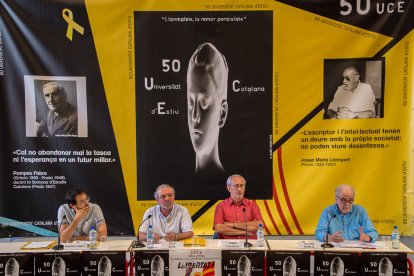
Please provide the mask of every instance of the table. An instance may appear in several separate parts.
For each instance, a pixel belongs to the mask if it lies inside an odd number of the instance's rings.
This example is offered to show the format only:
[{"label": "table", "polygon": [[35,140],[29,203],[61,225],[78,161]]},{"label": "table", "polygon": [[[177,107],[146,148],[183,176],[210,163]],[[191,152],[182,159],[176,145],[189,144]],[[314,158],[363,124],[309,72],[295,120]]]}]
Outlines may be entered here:
[{"label": "table", "polygon": [[[243,275],[262,276],[265,272],[265,254],[269,247],[243,247],[244,240],[213,240],[206,240],[206,246],[189,246],[172,249],[168,248],[168,244],[152,249],[142,248],[132,249],[135,253],[135,266],[136,270],[139,275],[150,275],[160,273],[167,275],[186,275],[186,272],[192,275],[216,275],[214,276],[225,275],[229,276],[236,275]],[[240,242],[242,247],[236,248],[230,248]],[[223,243],[230,243],[228,248],[223,248]],[[254,244],[256,241],[250,241]]]},{"label": "table", "polygon": [[[186,271],[191,271],[191,276],[202,275],[228,276],[237,275],[270,275],[274,276],[286,274],[294,269],[297,275],[329,275],[333,269],[346,271],[354,275],[371,274],[378,275],[379,269],[392,270],[395,275],[405,275],[407,266],[407,254],[414,252],[402,243],[399,250],[383,248],[381,242],[372,244],[378,249],[337,247],[326,249],[320,247],[321,243],[315,240],[305,240],[308,244],[313,243],[316,248],[298,248],[300,240],[267,240],[264,248],[253,247],[249,248],[224,248],[219,245],[224,241],[206,239],[206,246],[195,246],[181,247],[177,244],[166,243],[153,249],[143,248],[131,249],[132,239],[109,239],[106,243],[105,248],[99,247],[95,250],[53,250],[49,249],[35,250],[20,250],[28,242],[10,242],[0,243],[0,275],[4,275],[5,268],[17,270],[23,275],[34,275],[34,271],[40,275],[49,275],[64,268],[67,275],[96,275],[111,271],[112,275],[131,275],[135,274],[140,276],[151,275],[151,272],[163,272],[165,276],[170,275],[185,275]],[[172,244],[174,248],[169,248]]]},{"label": "table", "polygon": [[0,243],[0,275],[5,275],[6,270],[11,275],[108,275],[126,275],[127,271],[126,258],[128,250],[133,240],[110,240],[105,243],[105,247],[101,247],[95,250],[81,249],[60,250],[46,249],[34,249],[26,250],[21,248],[29,242],[12,242]]},{"label": "table", "polygon": [[361,275],[378,275],[378,272],[392,271],[393,275],[406,275],[407,267],[407,253],[414,252],[402,243],[399,249],[384,248],[382,242],[378,242],[369,244],[361,244],[362,248],[350,247],[346,247],[354,245],[354,242],[343,243],[343,247],[321,248],[321,242],[314,240],[310,240],[304,241],[308,244],[314,244],[314,248],[299,248],[300,240],[268,240],[269,250],[266,255],[267,261],[267,275],[271,276],[286,274],[295,269],[296,275],[323,275],[335,272],[341,275],[340,273],[346,271],[345,276],[346,274]]}]

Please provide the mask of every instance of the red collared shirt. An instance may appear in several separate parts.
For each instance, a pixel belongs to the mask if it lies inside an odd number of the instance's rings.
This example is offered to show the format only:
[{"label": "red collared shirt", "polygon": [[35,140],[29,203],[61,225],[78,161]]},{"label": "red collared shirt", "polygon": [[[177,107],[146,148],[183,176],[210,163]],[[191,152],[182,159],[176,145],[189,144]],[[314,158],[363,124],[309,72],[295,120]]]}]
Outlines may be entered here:
[{"label": "red collared shirt", "polygon": [[[234,201],[229,197],[218,204],[215,211],[214,220],[214,225],[219,224],[224,224],[224,222],[233,222],[242,223],[245,221],[244,217],[243,208],[245,208],[246,222],[258,220],[263,221],[260,211],[259,207],[255,201],[249,200],[245,198],[238,204],[234,203]],[[222,235],[224,239],[244,239],[245,237],[244,235],[240,236],[234,236]],[[256,239],[256,232],[254,235],[248,237],[252,239]]]}]

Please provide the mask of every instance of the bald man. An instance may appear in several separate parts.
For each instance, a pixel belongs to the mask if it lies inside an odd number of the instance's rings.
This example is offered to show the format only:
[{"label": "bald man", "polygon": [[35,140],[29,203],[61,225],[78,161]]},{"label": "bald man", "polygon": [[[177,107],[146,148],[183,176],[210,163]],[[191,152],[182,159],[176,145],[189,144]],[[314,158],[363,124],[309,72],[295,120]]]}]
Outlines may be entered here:
[{"label": "bald man", "polygon": [[228,112],[227,93],[228,67],[224,56],[210,43],[203,43],[197,49],[192,56],[189,62],[187,74],[187,94],[188,116],[188,126],[193,147],[196,154],[195,174],[201,173],[206,175],[211,174],[223,173],[224,169],[220,160],[218,146],[219,134],[220,128],[224,127]]},{"label": "bald man", "polygon": [[[377,230],[374,227],[366,211],[362,206],[354,204],[355,196],[355,191],[351,186],[343,184],[337,187],[335,193],[335,199],[336,203],[326,208],[323,212],[321,216],[315,232],[315,236],[317,240],[322,241],[334,242],[338,243],[347,240],[358,240],[366,242],[375,242],[378,236]],[[327,227],[330,220],[330,228]]]},{"label": "bald man", "polygon": [[343,84],[339,87],[335,93],[333,101],[329,104],[328,109],[326,114],[329,118],[336,119],[371,118],[375,116],[375,104],[376,98],[370,85],[366,83],[362,83],[360,80],[360,73],[356,66],[348,66],[343,73]]}]

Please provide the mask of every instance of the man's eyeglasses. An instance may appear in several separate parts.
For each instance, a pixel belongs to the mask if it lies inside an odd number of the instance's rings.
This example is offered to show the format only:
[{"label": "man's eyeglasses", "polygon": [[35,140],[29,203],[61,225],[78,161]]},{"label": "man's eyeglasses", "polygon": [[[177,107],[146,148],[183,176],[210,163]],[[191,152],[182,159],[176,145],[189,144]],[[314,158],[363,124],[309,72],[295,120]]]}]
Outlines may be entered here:
[{"label": "man's eyeglasses", "polygon": [[85,207],[83,206],[86,206],[88,203],[89,205],[90,199],[89,195],[86,199],[80,201],[77,205],[81,206]]},{"label": "man's eyeglasses", "polygon": [[246,185],[244,184],[232,184],[232,187],[236,189],[240,188],[244,189],[242,188],[245,188]]},{"label": "man's eyeglasses", "polygon": [[168,197],[174,197],[174,194],[172,193],[168,194],[159,195],[158,198],[160,199],[164,199]]},{"label": "man's eyeglasses", "polygon": [[348,200],[345,198],[340,198],[338,197],[336,198],[340,200],[342,204],[347,204],[345,203],[353,204],[354,202],[354,198],[352,198]]},{"label": "man's eyeglasses", "polygon": [[344,76],[343,78],[348,81],[350,81],[352,79],[348,76]]}]

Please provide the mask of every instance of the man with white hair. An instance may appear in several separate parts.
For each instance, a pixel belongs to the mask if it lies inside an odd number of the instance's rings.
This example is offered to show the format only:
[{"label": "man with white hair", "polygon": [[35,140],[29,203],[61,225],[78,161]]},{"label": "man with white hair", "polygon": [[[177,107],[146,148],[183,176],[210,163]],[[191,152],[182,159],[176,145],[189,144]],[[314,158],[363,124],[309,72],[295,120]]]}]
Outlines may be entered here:
[{"label": "man with white hair", "polygon": [[77,109],[66,101],[67,97],[64,87],[59,82],[48,82],[43,87],[43,95],[46,103],[49,108],[49,112],[45,121],[36,124],[37,131],[36,132],[36,136],[41,137],[74,136],[74,137],[78,136],[78,120]]},{"label": "man with white hair", "polygon": [[316,229],[315,234],[316,239],[320,241],[336,242],[337,243],[342,242],[345,240],[358,240],[366,242],[375,242],[378,236],[378,232],[374,227],[366,211],[362,206],[354,204],[355,196],[355,191],[351,186],[344,184],[337,187],[335,191],[335,197],[336,203],[324,209]]},{"label": "man with white hair", "polygon": [[193,235],[192,221],[187,208],[174,203],[175,197],[175,190],[171,185],[163,184],[157,187],[155,191],[154,196],[157,201],[158,205],[150,208],[146,211],[143,217],[143,221],[147,219],[140,227],[138,230],[138,237],[140,241],[145,241],[149,225],[152,225],[155,243],[162,239],[169,241],[176,241],[191,238]]},{"label": "man with white hair", "polygon": [[230,239],[245,239],[246,224],[249,237],[256,240],[256,232],[260,224],[264,224],[259,207],[255,201],[246,199],[244,196],[246,185],[246,180],[240,175],[236,174],[229,177],[227,181],[227,189],[231,196],[219,203],[216,207],[214,218],[214,228],[221,238]]},{"label": "man with white hair", "polygon": [[356,66],[348,66],[343,73],[343,84],[339,87],[335,93],[333,101],[329,105],[326,113],[327,117],[336,119],[371,118],[375,116],[375,104],[376,98],[370,85],[360,81],[360,73]]}]

